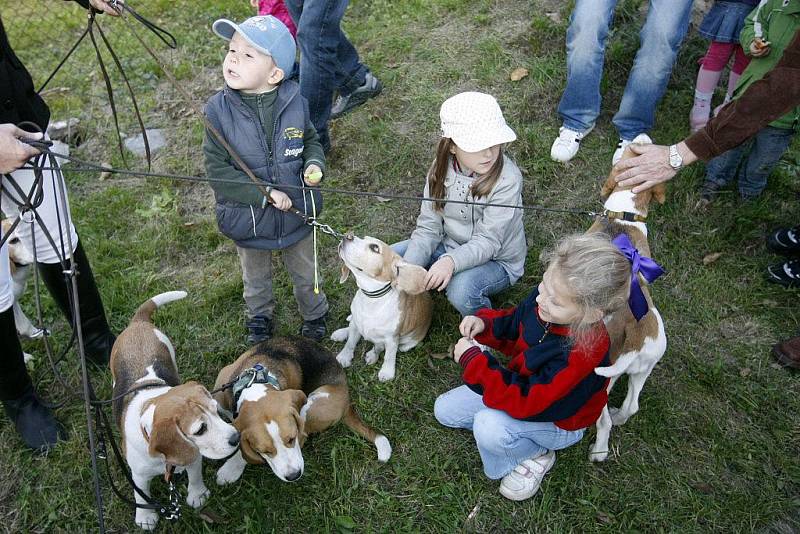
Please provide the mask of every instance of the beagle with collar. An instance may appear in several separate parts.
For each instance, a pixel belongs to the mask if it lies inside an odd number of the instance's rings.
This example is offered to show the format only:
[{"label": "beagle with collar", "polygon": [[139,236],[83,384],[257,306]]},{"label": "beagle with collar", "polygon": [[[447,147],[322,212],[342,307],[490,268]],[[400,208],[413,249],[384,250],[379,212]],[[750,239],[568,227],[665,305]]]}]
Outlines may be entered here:
[{"label": "beagle with collar", "polygon": [[425,289],[424,281],[427,272],[424,268],[405,262],[388,244],[366,235],[363,239],[357,237],[342,240],[339,246],[339,255],[343,262],[340,283],[344,283],[350,273],[354,275],[358,288],[350,307],[349,326],[332,332],[331,339],[338,342],[347,341],[336,358],[343,367],[350,367],[356,345],[362,337],[374,344],[365,356],[365,361],[369,364],[376,363],[381,352],[385,350],[384,360],[378,375],[380,381],[392,380],[395,376],[396,356],[398,351],[405,352],[415,347],[426,335],[431,323],[433,306],[432,299]]},{"label": "beagle with collar", "polygon": [[351,405],[345,372],[332,354],[319,344],[302,337],[275,338],[252,347],[234,362],[221,370],[215,383],[215,398],[221,407],[234,413],[234,425],[241,434],[240,450],[225,462],[217,473],[216,482],[220,485],[232,483],[241,477],[246,464],[268,465],[280,480],[289,482],[298,480],[304,472],[304,459],[301,450],[307,435],[324,431],[341,420],[352,430],[373,443],[377,449],[379,462],[388,462],[392,451],[388,439],[365,424]]},{"label": "beagle with collar", "polygon": [[[113,378],[113,415],[121,436],[123,454],[130,468],[133,481],[146,495],[150,495],[149,487],[151,478],[164,474],[173,466],[188,472],[188,488],[187,503],[196,509],[202,506],[210,495],[202,479],[202,457],[221,459],[233,453],[238,447],[239,435],[235,428],[221,419],[217,411],[217,404],[205,387],[195,382],[180,383],[175,356],[175,350],[169,338],[151,323],[151,313],[165,304],[185,298],[186,292],[173,291],[156,295],[139,307],[128,326],[117,338],[111,353],[110,365]],[[137,525],[146,530],[154,529],[160,516],[153,510],[137,508],[135,519]],[[135,501],[139,504],[146,504],[145,500],[134,490]]]},{"label": "beagle with collar", "polygon": [[[663,320],[653,302],[645,280],[640,276],[640,284],[649,308],[647,314],[637,321],[629,307],[625,306],[604,319],[611,340],[610,355],[612,365],[595,369],[596,374],[610,378],[608,389],[609,394],[617,380],[623,375],[628,374],[628,387],[626,396],[620,408],[604,408],[596,424],[597,436],[590,452],[590,461],[601,462],[607,458],[609,449],[609,439],[612,426],[623,424],[639,410],[639,396],[644,385],[655,366],[665,353],[667,344]],[[643,256],[651,257],[646,222],[650,204],[654,200],[661,204],[665,202],[665,186],[660,184],[648,190],[635,194],[628,188],[619,187],[615,178],[618,173],[613,167],[602,188],[601,196],[605,198],[605,215],[597,219],[587,232],[605,232],[613,238],[624,233]],[[621,159],[633,157],[632,150],[626,149]]]},{"label": "beagle with collar", "polygon": [[[13,232],[9,232],[13,223],[11,219],[5,219],[1,220],[2,228],[1,236],[8,235],[7,246],[10,264],[14,301],[12,307],[16,328],[19,335],[31,339],[41,338],[47,331],[38,328],[33,325],[20,306],[19,301],[24,293],[27,282],[32,270],[35,259],[32,251],[19,236],[15,228]],[[32,357],[26,353],[24,362],[28,363]]]}]

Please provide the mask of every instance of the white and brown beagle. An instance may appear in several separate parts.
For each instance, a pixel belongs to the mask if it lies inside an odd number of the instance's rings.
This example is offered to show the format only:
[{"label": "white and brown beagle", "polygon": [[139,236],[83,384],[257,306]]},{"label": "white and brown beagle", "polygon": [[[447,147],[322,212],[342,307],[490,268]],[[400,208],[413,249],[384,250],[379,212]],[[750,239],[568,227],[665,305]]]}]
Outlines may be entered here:
[{"label": "white and brown beagle", "polygon": [[[13,311],[16,328],[19,335],[31,339],[40,338],[45,334],[45,330],[35,327],[23,311],[19,303],[21,298],[24,293],[27,281],[34,267],[35,259],[33,253],[19,236],[16,228],[9,233],[13,223],[13,219],[3,219],[0,223],[2,227],[2,236],[8,235],[7,246],[10,262],[13,294],[14,298]],[[25,354],[26,364],[30,358],[30,354]]]},{"label": "white and brown beagle", "polygon": [[219,469],[216,480],[219,485],[229,484],[240,478],[247,463],[257,465],[266,463],[282,481],[296,481],[303,474],[304,460],[301,450],[307,435],[324,431],[341,420],[352,430],[373,443],[377,449],[379,462],[388,462],[392,451],[389,440],[365,424],[355,410],[350,401],[345,372],[330,352],[320,345],[305,338],[275,338],[255,346],[243,354],[233,363],[221,369],[214,388],[222,390],[214,396],[221,406],[233,413],[235,426],[241,434],[240,450]]},{"label": "white and brown beagle", "polygon": [[[182,291],[172,291],[155,296],[140,306],[128,326],[117,338],[112,350],[110,364],[114,382],[113,395],[116,400],[113,405],[114,417],[122,438],[123,453],[130,468],[134,483],[146,494],[150,495],[149,487],[151,478],[164,474],[173,466],[188,472],[188,487],[187,504],[198,509],[208,498],[209,492],[202,479],[202,457],[221,459],[233,453],[239,444],[239,435],[235,428],[221,419],[217,411],[217,403],[203,386],[195,382],[180,383],[173,346],[168,337],[151,323],[151,315],[159,306],[184,298],[187,294]],[[147,530],[155,528],[159,517],[154,510],[137,508],[135,521],[138,526]],[[147,501],[134,491],[136,502],[143,505]]]},{"label": "white and brown beagle", "polygon": [[336,358],[343,367],[348,367],[352,362],[355,347],[362,337],[374,344],[365,356],[367,364],[375,364],[381,352],[385,350],[384,361],[378,375],[380,381],[392,380],[395,376],[396,352],[406,352],[420,343],[427,333],[431,323],[433,304],[424,282],[427,271],[423,268],[406,262],[384,242],[368,236],[361,238],[344,239],[339,246],[339,256],[344,262],[340,283],[344,282],[350,272],[354,275],[358,288],[350,307],[349,327],[333,331],[331,339],[338,342],[347,341]]},{"label": "white and brown beagle", "polygon": [[[624,374],[628,374],[628,388],[626,397],[620,408],[605,407],[597,423],[597,438],[590,451],[590,461],[601,462],[607,458],[609,449],[609,438],[612,425],[622,425],[639,410],[638,398],[644,385],[655,366],[665,353],[667,344],[663,320],[653,302],[645,280],[640,275],[640,284],[649,307],[647,314],[637,321],[629,307],[625,306],[606,318],[606,327],[611,340],[610,355],[612,366],[596,368],[595,373],[610,378],[608,389],[609,395],[616,381]],[[617,172],[613,168],[602,188],[601,196],[605,198],[605,217],[599,217],[587,232],[604,232],[614,237],[624,232],[643,256],[651,257],[646,222],[650,203],[654,200],[663,205],[665,198],[665,188],[662,184],[637,194],[618,186],[615,179]],[[633,154],[629,149],[624,152],[622,159],[632,158]]]}]

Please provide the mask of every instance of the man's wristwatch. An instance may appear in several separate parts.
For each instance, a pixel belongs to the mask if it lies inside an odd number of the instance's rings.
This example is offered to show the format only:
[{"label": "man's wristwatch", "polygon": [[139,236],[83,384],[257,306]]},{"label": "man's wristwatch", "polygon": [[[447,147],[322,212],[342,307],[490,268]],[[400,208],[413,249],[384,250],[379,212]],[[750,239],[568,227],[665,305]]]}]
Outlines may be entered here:
[{"label": "man's wristwatch", "polygon": [[678,150],[677,145],[670,145],[669,148],[669,159],[668,161],[671,168],[676,171],[680,170],[683,166],[683,159]]}]

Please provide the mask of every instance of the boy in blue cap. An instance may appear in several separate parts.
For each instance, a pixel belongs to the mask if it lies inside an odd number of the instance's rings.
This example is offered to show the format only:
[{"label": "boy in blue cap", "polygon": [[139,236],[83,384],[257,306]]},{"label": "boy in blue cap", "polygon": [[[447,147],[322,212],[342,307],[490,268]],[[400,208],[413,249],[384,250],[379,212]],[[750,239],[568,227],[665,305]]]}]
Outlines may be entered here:
[{"label": "boy in blue cap", "polygon": [[210,131],[206,132],[203,148],[207,175],[212,180],[210,184],[215,193],[217,222],[221,232],[236,243],[243,275],[245,301],[248,313],[248,343],[255,344],[270,338],[274,330],[273,319],[275,304],[272,287],[272,250],[281,250],[284,264],[292,280],[295,298],[303,319],[300,334],[318,341],[326,335],[327,300],[324,293],[314,291],[313,246],[310,227],[296,214],[286,212],[292,206],[309,215],[322,212],[322,200],[319,190],[301,190],[300,186],[318,186],[325,166],[324,154],[316,131],[310,119],[306,100],[301,96],[298,84],[288,78],[294,69],[296,52],[294,39],[284,24],[272,16],[250,17],[240,25],[225,19],[215,21],[211,30],[230,43],[223,64],[224,88],[209,99],[205,111],[210,122],[265,186],[268,197],[254,184]]}]

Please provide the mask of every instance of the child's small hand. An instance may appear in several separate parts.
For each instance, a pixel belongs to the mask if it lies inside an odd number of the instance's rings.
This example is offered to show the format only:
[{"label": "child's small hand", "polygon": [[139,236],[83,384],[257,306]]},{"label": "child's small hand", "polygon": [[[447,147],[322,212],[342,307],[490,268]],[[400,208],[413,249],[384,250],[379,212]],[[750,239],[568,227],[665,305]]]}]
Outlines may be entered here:
[{"label": "child's small hand", "polygon": [[756,57],[763,57],[769,54],[771,50],[770,45],[772,44],[768,41],[765,41],[760,38],[755,38],[750,44],[749,48],[749,52],[751,56]]},{"label": "child's small hand", "polygon": [[471,340],[476,335],[484,331],[485,325],[482,319],[472,315],[470,315],[465,317],[460,324],[459,329],[461,335]]},{"label": "child's small hand", "polygon": [[315,164],[311,164],[305,169],[304,174],[304,181],[306,185],[311,186],[317,186],[320,182],[323,176],[322,170],[319,166]]},{"label": "child's small hand", "polygon": [[425,282],[426,290],[436,289],[440,291],[444,290],[447,286],[453,274],[455,267],[453,259],[447,255],[438,259],[431,267],[428,271]]},{"label": "child's small hand", "polygon": [[460,359],[464,352],[475,345],[475,343],[465,337],[461,337],[456,344],[453,349],[453,358],[456,363],[459,363]]},{"label": "child's small hand", "polygon": [[284,193],[276,189],[272,189],[270,192],[270,198],[274,206],[278,209],[282,211],[287,211],[292,207],[292,203],[290,198]]}]

